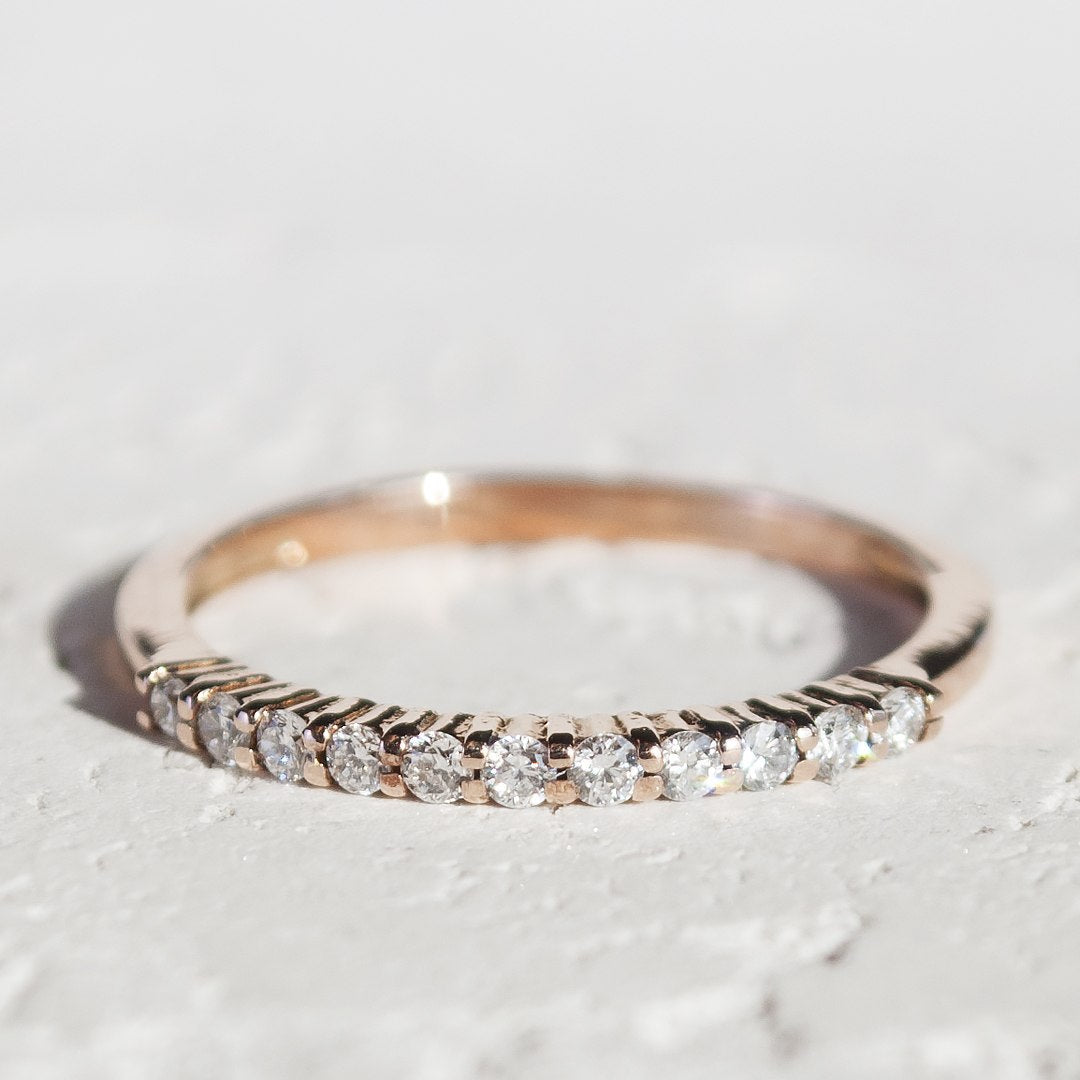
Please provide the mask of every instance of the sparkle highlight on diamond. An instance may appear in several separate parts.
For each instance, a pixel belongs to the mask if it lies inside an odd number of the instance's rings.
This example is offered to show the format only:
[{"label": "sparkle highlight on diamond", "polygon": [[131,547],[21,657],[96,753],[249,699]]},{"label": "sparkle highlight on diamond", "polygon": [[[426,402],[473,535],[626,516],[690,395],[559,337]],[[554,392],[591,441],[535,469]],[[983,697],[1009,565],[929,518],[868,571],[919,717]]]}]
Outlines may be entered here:
[{"label": "sparkle highlight on diamond", "polygon": [[236,726],[236,717],[240,709],[240,702],[230,694],[218,692],[214,694],[199,706],[197,717],[197,729],[199,740],[213,759],[223,766],[233,768],[237,765],[235,753],[238,748],[250,746],[250,733],[243,732]]},{"label": "sparkle highlight on diamond", "polygon": [[573,784],[581,801],[593,806],[612,806],[628,801],[632,796],[635,784],[645,774],[634,746],[626,737],[616,734],[602,734],[588,737],[580,741],[575,750],[573,763],[568,772],[568,777]]},{"label": "sparkle highlight on diamond", "polygon": [[927,703],[923,694],[911,687],[901,686],[891,690],[882,697],[881,704],[888,720],[885,741],[891,754],[903,753],[921,739],[925,731],[927,722]]},{"label": "sparkle highlight on diamond", "polygon": [[306,722],[297,714],[289,710],[275,709],[267,711],[257,726],[256,749],[268,773],[281,783],[298,783],[303,777],[303,755],[302,738]]},{"label": "sparkle highlight on diamond", "polygon": [[176,738],[179,720],[178,700],[185,688],[184,682],[179,678],[172,676],[155,682],[150,689],[150,710],[153,721],[160,731],[172,738]]},{"label": "sparkle highlight on diamond", "polygon": [[461,785],[467,773],[462,763],[463,747],[460,741],[446,732],[424,733],[408,738],[402,757],[401,775],[405,785],[417,798],[429,803],[451,803],[461,798]]},{"label": "sparkle highlight on diamond", "polygon": [[326,744],[325,756],[328,773],[342,790],[355,794],[370,795],[379,790],[381,773],[380,754],[381,744],[378,731],[358,720],[353,720],[342,725],[333,732]]},{"label": "sparkle highlight on diamond", "polygon": [[779,722],[763,720],[749,725],[742,731],[743,749],[740,765],[744,775],[743,787],[751,791],[760,791],[772,789],[785,782],[791,775],[798,761],[798,748],[794,735],[789,727]]},{"label": "sparkle highlight on diamond", "polygon": [[662,767],[661,774],[664,784],[664,794],[669,800],[684,801],[699,798],[715,793],[722,783],[723,764],[721,751],[715,739],[703,732],[687,730],[673,733],[661,742]]},{"label": "sparkle highlight on diamond", "polygon": [[807,754],[808,758],[819,762],[818,779],[834,783],[844,773],[870,756],[868,720],[865,711],[858,707],[850,705],[836,705],[826,709],[818,715],[814,725],[818,738],[818,744]]},{"label": "sparkle highlight on diamond", "polygon": [[515,808],[537,805],[545,801],[545,785],[556,777],[557,771],[546,762],[546,747],[539,739],[525,735],[504,735],[494,740],[488,748],[481,774],[489,797],[499,805]]}]

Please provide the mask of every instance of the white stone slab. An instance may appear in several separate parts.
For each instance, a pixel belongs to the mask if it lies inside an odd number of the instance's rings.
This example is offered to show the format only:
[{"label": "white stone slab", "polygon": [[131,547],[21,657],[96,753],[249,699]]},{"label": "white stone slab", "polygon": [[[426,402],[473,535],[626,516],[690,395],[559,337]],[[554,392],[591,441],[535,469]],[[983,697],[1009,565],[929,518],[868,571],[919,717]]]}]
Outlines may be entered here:
[{"label": "white stone slab", "polygon": [[[726,1076],[866,1080],[1072,1080],[1080,1075],[1080,762],[1075,691],[1080,673],[1080,159],[1076,8],[1069,5],[702,4],[152,5],[6,4],[0,15],[0,712],[7,748],[0,780],[0,1076],[9,1079],[352,1076],[425,1078]],[[525,812],[356,798],[232,776],[135,734],[108,635],[114,570],[155,538],[241,509],[361,477],[470,464],[631,471],[772,484],[849,506],[968,551],[994,578],[1000,615],[994,664],[934,744],[841,782],[697,803]],[[420,555],[247,589],[203,614],[228,643],[353,690],[510,708],[658,706],[788,684],[869,639],[845,642],[837,608],[810,585],[740,562],[626,549],[611,559],[573,545],[548,552]]]}]

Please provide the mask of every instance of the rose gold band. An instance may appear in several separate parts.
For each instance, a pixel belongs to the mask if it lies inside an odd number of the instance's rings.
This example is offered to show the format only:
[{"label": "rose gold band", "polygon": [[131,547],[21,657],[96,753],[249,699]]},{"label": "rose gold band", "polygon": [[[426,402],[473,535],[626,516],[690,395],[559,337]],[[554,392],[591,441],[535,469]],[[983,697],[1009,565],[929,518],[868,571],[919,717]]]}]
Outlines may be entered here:
[{"label": "rose gold band", "polygon": [[[232,695],[240,737],[223,763],[260,770],[260,725],[270,714],[288,712],[304,780],[327,785],[326,744],[343,723],[356,722],[378,733],[379,788],[387,794],[404,794],[402,764],[416,735],[442,733],[462,746],[459,797],[482,802],[492,792],[482,787],[488,747],[507,732],[537,741],[545,767],[543,789],[558,802],[584,795],[567,777],[582,739],[617,734],[630,744],[642,772],[634,781],[634,798],[659,794],[664,755],[661,742],[676,730],[709,735],[730,773],[740,772],[747,726],[765,721],[789,727],[800,757],[787,780],[800,778],[828,765],[828,743],[837,706],[859,710],[865,723],[863,761],[879,756],[889,721],[881,701],[892,688],[905,687],[921,696],[930,724],[916,726],[919,739],[978,672],[985,650],[990,608],[984,584],[966,565],[862,521],[797,499],[757,490],[711,488],[632,480],[603,481],[559,476],[513,477],[429,473],[422,477],[386,482],[321,497],[257,517],[209,537],[155,549],[135,563],[119,590],[116,613],[119,638],[144,694],[170,679],[178,737],[192,749],[201,749],[199,710],[217,695]],[[918,606],[922,618],[912,636],[879,661],[794,691],[723,705],[603,718],[463,716],[338,698],[277,681],[223,657],[194,634],[187,617],[205,598],[250,575],[353,552],[447,541],[533,542],[560,537],[684,541],[748,550],[822,575],[886,590]],[[432,753],[431,738],[415,752]]]}]

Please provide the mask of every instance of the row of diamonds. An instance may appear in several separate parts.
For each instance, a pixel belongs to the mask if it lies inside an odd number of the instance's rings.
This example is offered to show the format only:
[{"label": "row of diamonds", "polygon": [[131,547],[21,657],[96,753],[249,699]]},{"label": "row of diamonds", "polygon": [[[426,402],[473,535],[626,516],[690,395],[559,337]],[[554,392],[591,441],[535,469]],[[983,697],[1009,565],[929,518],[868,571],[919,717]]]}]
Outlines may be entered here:
[{"label": "row of diamonds", "polygon": [[[137,682],[149,697],[149,712],[140,721],[227,767],[263,771],[283,783],[332,784],[353,794],[412,795],[428,803],[493,802],[512,808],[579,801],[596,807],[657,798],[685,801],[740,789],[759,791],[814,777],[832,783],[856,765],[902,753],[928,734],[931,698],[919,685],[881,685],[871,697],[860,679],[859,704],[821,702],[802,693],[787,696],[781,705],[808,718],[804,725],[739,708],[663,714],[654,721],[637,713],[618,718],[624,730],[640,721],[641,731],[667,731],[648,746],[618,731],[603,731],[558,742],[520,731],[497,731],[513,722],[462,715],[443,719],[432,713],[411,713],[363,700],[320,697],[315,691],[285,686],[225,661],[195,661],[145,671]],[[545,727],[540,717],[525,717],[526,726]],[[462,732],[487,727],[479,741]],[[602,727],[612,717],[591,719]]]}]

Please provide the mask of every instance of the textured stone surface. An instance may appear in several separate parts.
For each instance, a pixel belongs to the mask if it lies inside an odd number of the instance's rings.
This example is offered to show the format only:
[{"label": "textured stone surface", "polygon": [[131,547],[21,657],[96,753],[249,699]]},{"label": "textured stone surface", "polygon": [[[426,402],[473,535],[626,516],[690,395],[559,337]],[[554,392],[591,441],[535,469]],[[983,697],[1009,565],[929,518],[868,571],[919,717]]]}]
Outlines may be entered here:
[{"label": "textured stone surface", "polygon": [[[790,1080],[1074,1080],[1080,1073],[1080,727],[1080,473],[1080,156],[1075,5],[760,3],[661,5],[153,5],[5,3],[0,14],[0,718],[7,734],[0,798],[0,1074],[7,1080],[319,1076],[341,1068],[343,1031],[371,1077],[725,1076]],[[696,801],[548,812],[356,798],[213,770],[130,727],[131,697],[114,686],[107,609],[112,571],[158,536],[328,483],[457,463],[629,470],[771,484],[848,505],[972,553],[995,580],[999,614],[995,662],[934,743],[826,784]],[[872,628],[804,582],[735,560],[571,548],[546,553],[424,556],[283,579],[221,599],[203,623],[287,677],[391,699],[508,710],[662,708],[790,686],[875,643]],[[512,942],[515,963],[491,964],[489,942]]]}]

